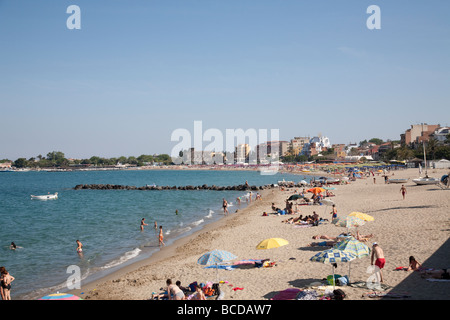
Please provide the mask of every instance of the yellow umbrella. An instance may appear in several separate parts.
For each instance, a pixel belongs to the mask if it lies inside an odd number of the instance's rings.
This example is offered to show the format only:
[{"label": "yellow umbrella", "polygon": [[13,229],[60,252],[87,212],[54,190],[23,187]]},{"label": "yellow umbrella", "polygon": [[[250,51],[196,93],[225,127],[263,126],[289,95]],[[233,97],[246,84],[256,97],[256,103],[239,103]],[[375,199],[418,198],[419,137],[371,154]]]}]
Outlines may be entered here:
[{"label": "yellow umbrella", "polygon": [[280,238],[270,238],[262,241],[257,245],[256,249],[268,249],[275,248],[286,245],[289,243],[287,240]]},{"label": "yellow umbrella", "polygon": [[371,216],[367,214],[359,212],[353,212],[348,215],[350,216],[354,216],[366,221],[374,221],[374,218]]}]

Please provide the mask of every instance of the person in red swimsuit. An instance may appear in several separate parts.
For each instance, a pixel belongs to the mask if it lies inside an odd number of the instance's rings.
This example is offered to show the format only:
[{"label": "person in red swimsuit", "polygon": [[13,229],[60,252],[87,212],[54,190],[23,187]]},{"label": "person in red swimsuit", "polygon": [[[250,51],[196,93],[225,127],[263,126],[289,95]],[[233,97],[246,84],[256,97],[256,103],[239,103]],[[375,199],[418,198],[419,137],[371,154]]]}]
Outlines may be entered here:
[{"label": "person in red swimsuit", "polygon": [[383,269],[385,265],[385,260],[384,253],[380,246],[375,242],[373,244],[372,250],[371,261],[371,265],[374,265],[374,259],[376,258],[375,262],[375,266],[377,266],[380,270],[380,282],[383,282],[383,277],[381,269]]}]

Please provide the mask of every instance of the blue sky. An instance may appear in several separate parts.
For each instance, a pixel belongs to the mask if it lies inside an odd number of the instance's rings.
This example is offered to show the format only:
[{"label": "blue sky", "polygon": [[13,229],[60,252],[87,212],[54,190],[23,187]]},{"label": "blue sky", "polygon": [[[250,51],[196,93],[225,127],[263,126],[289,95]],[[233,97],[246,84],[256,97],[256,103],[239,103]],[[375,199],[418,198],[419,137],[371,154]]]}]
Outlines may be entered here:
[{"label": "blue sky", "polygon": [[[333,1],[269,0],[69,0],[26,1],[22,0],[0,0],[0,158],[33,157],[53,151],[63,151],[67,157],[84,158],[93,156],[112,157],[170,152],[177,143],[170,140],[172,132],[182,127],[192,132],[194,121],[202,121],[203,129],[216,128],[225,133],[225,129],[279,129],[281,140],[287,140],[299,136],[323,134],[334,143],[357,142],[375,137],[396,140],[411,124],[422,123],[450,125],[450,1],[418,1],[345,0]],[[367,7],[374,4],[381,8],[381,30],[370,30],[366,27]],[[69,30],[66,25],[68,5],[78,5],[81,10],[81,30]]]}]

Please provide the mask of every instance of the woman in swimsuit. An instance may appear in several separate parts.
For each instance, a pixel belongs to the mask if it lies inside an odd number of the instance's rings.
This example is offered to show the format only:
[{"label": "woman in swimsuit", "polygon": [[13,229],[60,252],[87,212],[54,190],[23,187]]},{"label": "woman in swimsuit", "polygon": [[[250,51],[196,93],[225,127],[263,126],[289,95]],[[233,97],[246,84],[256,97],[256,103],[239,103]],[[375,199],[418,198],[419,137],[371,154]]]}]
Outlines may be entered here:
[{"label": "woman in swimsuit", "polygon": [[225,199],[224,197],[223,200],[223,210],[225,215],[229,213],[227,208],[228,204],[226,200]]},{"label": "woman in swimsuit", "polygon": [[185,296],[183,292],[177,285],[173,284],[172,283],[171,279],[167,279],[166,283],[168,287],[167,289],[168,299],[171,300],[184,300],[185,298]]},{"label": "woman in swimsuit", "polygon": [[159,244],[160,248],[162,244],[163,246],[165,245],[163,241],[163,231],[162,226],[158,227],[160,228],[159,237]]},{"label": "woman in swimsuit", "polygon": [[0,284],[2,291],[2,299],[5,300],[11,300],[10,294],[11,286],[11,282],[15,280],[15,278],[9,274],[9,272],[3,267],[2,266],[1,273],[1,279]]}]

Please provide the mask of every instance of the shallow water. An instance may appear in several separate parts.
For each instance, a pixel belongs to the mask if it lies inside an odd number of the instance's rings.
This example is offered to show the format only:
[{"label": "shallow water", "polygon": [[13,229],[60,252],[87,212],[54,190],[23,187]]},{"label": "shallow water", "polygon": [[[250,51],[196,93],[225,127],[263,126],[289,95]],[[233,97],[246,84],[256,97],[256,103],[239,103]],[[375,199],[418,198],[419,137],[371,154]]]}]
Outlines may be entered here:
[{"label": "shallow water", "polygon": [[[80,268],[83,279],[92,279],[130,263],[148,257],[158,249],[157,234],[153,227],[154,222],[163,226],[166,245],[201,228],[205,225],[222,217],[222,198],[226,198],[230,204],[230,213],[245,206],[245,202],[238,206],[235,199],[248,192],[199,190],[192,191],[174,190],[152,191],[128,190],[72,190],[78,184],[116,184],[142,186],[149,184],[176,186],[204,184],[222,186],[243,184],[247,180],[250,185],[259,185],[271,184],[283,179],[299,182],[306,177],[286,174],[262,175],[253,171],[225,171],[122,170],[118,171],[30,172],[0,173],[0,265],[5,267],[15,278],[11,292],[12,299],[34,299],[57,290],[64,291],[67,279],[71,274],[69,267],[74,265]],[[39,195],[58,192],[58,200],[31,200],[30,194]],[[83,254],[79,256],[75,250],[77,238],[83,243]],[[143,232],[138,229],[142,218],[148,223]],[[10,250],[9,246],[12,241],[20,247],[16,250]]]}]

